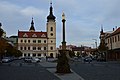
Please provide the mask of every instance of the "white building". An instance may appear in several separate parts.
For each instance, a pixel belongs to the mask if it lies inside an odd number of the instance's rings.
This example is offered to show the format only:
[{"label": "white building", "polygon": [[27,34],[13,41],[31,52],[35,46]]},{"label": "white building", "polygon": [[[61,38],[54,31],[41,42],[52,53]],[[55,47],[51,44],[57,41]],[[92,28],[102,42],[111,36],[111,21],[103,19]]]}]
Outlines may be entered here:
[{"label": "white building", "polygon": [[29,30],[30,31],[18,31],[18,50],[20,50],[23,54],[23,58],[24,56],[39,57],[44,57],[48,56],[52,57],[56,57],[56,28],[55,15],[54,17],[53,13],[52,2],[50,6],[50,11],[48,16],[47,16],[46,31],[46,32],[39,31],[35,31],[34,22],[32,17],[31,26]]},{"label": "white building", "polygon": [[117,29],[113,28],[113,31],[105,32],[104,33],[102,28],[101,32],[100,37],[101,42],[104,41],[105,41],[106,47],[108,47],[108,54],[106,55],[109,60],[120,60],[120,26],[119,28],[115,28]]}]

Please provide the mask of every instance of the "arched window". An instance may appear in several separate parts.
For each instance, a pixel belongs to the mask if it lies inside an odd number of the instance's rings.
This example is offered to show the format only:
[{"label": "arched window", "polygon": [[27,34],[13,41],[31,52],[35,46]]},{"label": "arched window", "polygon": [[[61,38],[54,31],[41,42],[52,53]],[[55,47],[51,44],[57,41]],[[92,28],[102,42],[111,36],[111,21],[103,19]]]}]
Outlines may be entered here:
[{"label": "arched window", "polygon": [[53,27],[51,27],[50,31],[53,31]]},{"label": "arched window", "polygon": [[53,58],[53,53],[50,53],[50,57]]},{"label": "arched window", "polygon": [[51,50],[53,50],[53,47],[50,47]]}]

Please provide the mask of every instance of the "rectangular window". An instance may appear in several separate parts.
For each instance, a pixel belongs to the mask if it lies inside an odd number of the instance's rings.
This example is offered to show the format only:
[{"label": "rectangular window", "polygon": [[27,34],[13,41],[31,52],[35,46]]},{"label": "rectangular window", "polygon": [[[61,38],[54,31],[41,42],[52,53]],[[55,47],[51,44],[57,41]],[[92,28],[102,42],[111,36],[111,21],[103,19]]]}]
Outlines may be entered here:
[{"label": "rectangular window", "polygon": [[115,37],[115,42],[117,42],[116,35]]},{"label": "rectangular window", "polygon": [[38,47],[38,50],[41,50],[41,47]]},{"label": "rectangular window", "polygon": [[46,40],[44,40],[44,43],[46,43]]},{"label": "rectangular window", "polygon": [[24,52],[24,57],[26,57],[26,54]]},{"label": "rectangular window", "polygon": [[46,50],[46,47],[44,47],[44,50]]},{"label": "rectangular window", "polygon": [[24,44],[25,43],[28,41],[24,40]]},{"label": "rectangular window", "polygon": [[120,41],[120,38],[118,34],[118,41]]},{"label": "rectangular window", "polygon": [[36,40],[33,40],[33,43],[36,43]]},{"label": "rectangular window", "polygon": [[41,54],[38,54],[38,56],[41,56]]},{"label": "rectangular window", "polygon": [[30,47],[28,47],[28,50],[30,50]]},{"label": "rectangular window", "polygon": [[24,47],[24,50],[26,50],[26,47]]},{"label": "rectangular window", "polygon": [[20,50],[23,50],[23,47],[20,47]]},{"label": "rectangular window", "polygon": [[38,40],[38,43],[41,43],[41,40]]},{"label": "rectangular window", "polygon": [[28,53],[28,56],[30,56],[30,53]]},{"label": "rectangular window", "polygon": [[36,57],[36,54],[34,52],[33,57]]},{"label": "rectangular window", "polygon": [[33,47],[33,50],[36,50],[36,47]]},{"label": "rectangular window", "polygon": [[23,40],[21,40],[21,43],[23,43]]},{"label": "rectangular window", "polygon": [[28,43],[30,43],[30,40],[28,40]]}]

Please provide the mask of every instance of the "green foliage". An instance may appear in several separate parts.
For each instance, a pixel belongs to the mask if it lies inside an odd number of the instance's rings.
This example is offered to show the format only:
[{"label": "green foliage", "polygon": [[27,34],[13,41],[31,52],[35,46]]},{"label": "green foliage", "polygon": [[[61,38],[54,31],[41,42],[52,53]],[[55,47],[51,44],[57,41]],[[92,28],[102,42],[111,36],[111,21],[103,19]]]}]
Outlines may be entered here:
[{"label": "green foliage", "polygon": [[22,53],[13,46],[10,44],[4,39],[0,39],[0,45],[1,43],[0,48],[0,55],[3,56],[13,56],[18,57],[22,55]]},{"label": "green foliage", "polygon": [[0,28],[0,38],[3,34],[3,29]]},{"label": "green foliage", "polygon": [[107,51],[108,49],[108,48],[105,43],[106,42],[102,41],[99,46],[98,49],[98,50],[104,52],[102,51]]},{"label": "green foliage", "polygon": [[80,55],[80,52],[77,52],[77,57],[81,56]]},{"label": "green foliage", "polygon": [[74,57],[75,55],[74,51],[69,51],[69,55],[70,57]]}]

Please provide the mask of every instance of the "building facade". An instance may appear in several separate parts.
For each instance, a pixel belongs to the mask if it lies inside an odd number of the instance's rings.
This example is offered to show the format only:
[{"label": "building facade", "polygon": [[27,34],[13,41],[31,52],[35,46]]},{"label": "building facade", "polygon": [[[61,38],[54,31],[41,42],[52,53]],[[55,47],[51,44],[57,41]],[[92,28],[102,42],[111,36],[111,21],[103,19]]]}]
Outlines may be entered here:
[{"label": "building facade", "polygon": [[101,30],[100,41],[100,42],[105,41],[106,46],[108,49],[107,55],[106,56],[108,60],[120,60],[120,26],[119,28],[115,28],[117,29],[113,28],[113,31],[105,32],[102,31],[104,30]]},{"label": "building facade", "polygon": [[50,11],[48,16],[47,16],[46,31],[46,32],[39,31],[35,31],[34,22],[32,17],[31,25],[29,31],[18,31],[18,50],[19,50],[24,54],[21,56],[26,57],[24,56],[39,57],[56,57],[56,27],[55,17],[53,14],[52,2],[50,6]]}]

